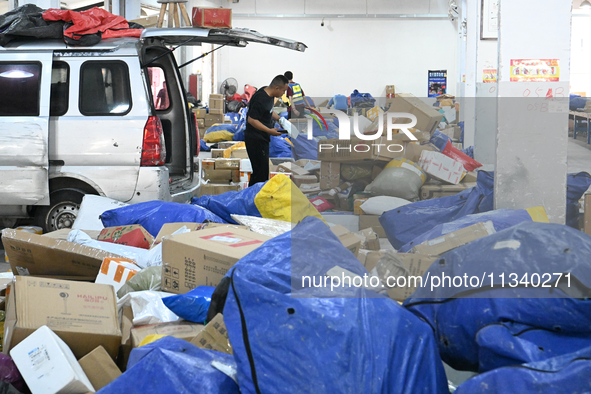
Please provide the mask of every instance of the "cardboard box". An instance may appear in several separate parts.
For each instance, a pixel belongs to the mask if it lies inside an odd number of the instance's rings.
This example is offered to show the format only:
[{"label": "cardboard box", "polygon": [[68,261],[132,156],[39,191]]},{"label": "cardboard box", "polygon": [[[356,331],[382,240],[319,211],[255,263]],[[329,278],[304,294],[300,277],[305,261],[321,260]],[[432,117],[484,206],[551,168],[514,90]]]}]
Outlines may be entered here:
[{"label": "cardboard box", "polygon": [[192,23],[193,27],[218,28],[232,28],[232,9],[214,8],[193,7],[192,12]]},{"label": "cardboard box", "polygon": [[222,110],[224,109],[224,99],[222,98],[212,98],[210,95],[209,103],[209,107],[210,113],[215,113],[210,111],[213,109],[220,110]]},{"label": "cardboard box", "polygon": [[292,177],[293,181],[296,186],[301,187],[302,184],[313,184],[318,183],[318,178],[314,175],[295,175],[295,173]]},{"label": "cardboard box", "polygon": [[222,314],[217,314],[192,341],[190,342],[198,347],[222,352],[228,354],[233,354],[233,350],[229,339],[226,327],[224,323]]},{"label": "cardboard box", "polygon": [[235,158],[230,158],[226,159],[222,158],[219,158],[214,161],[214,169],[219,170],[225,170],[223,169],[232,170],[240,170],[241,159]]},{"label": "cardboard box", "polygon": [[336,225],[330,228],[333,233],[338,237],[342,244],[356,256],[361,248],[361,241],[358,237],[343,226],[339,225]]},{"label": "cardboard box", "polygon": [[438,179],[452,184],[457,185],[464,176],[465,172],[463,165],[459,162],[441,153],[426,151],[422,151],[419,164],[426,173]]},{"label": "cardboard box", "polygon": [[134,319],[133,311],[131,306],[123,306],[121,314],[121,329],[122,337],[116,361],[118,366],[121,371],[125,371],[127,367],[129,356],[132,349],[131,338],[131,330],[133,327],[133,317]]},{"label": "cardboard box", "polygon": [[208,195],[219,195],[225,193],[229,191],[240,191],[241,189],[240,184],[219,184],[207,183],[200,186],[199,196]]},{"label": "cardboard box", "polygon": [[591,193],[586,193],[584,196],[584,232],[587,234],[591,235]]},{"label": "cardboard box", "polygon": [[215,159],[220,158],[224,158],[224,153],[225,149],[217,149],[213,148],[215,149],[211,149],[211,157]]},{"label": "cardboard box", "polygon": [[223,113],[221,114],[209,113],[205,116],[204,120],[206,128],[207,127],[209,127],[215,124],[222,123],[224,122],[224,117]]},{"label": "cardboard box", "polygon": [[199,109],[192,109],[193,112],[198,120],[201,119],[205,119],[206,113],[207,115],[207,110],[203,108]]},{"label": "cardboard box", "polygon": [[366,115],[367,118],[372,122],[379,117],[379,115],[384,113],[384,111],[379,106],[375,106],[374,108],[367,110]]},{"label": "cardboard box", "polygon": [[361,243],[360,249],[372,250],[376,251],[380,249],[379,237],[372,228],[368,228],[355,233],[354,234],[360,239]]},{"label": "cardboard box", "polygon": [[358,256],[358,260],[364,265],[367,270],[371,272],[372,269],[376,266],[378,262],[385,252],[382,250],[374,250],[360,249]]},{"label": "cardboard box", "polygon": [[420,192],[420,200],[426,200],[436,198],[444,197],[457,194],[465,190],[476,186],[476,183],[460,183],[456,185],[436,185],[426,184],[421,187]]},{"label": "cardboard box", "polygon": [[[402,302],[412,295],[422,281],[422,278],[433,263],[438,260],[438,258],[419,254],[406,253],[397,253],[396,256],[407,270],[409,273],[407,280],[406,286],[400,287],[392,287],[387,289],[388,296],[394,300]],[[383,274],[383,270],[378,270],[378,274],[384,285],[387,286],[386,278],[379,274]],[[383,261],[378,264],[382,265]],[[417,280],[420,276],[421,280]]]},{"label": "cardboard box", "polygon": [[[69,233],[73,230],[70,228],[64,228],[66,229],[62,229],[43,234],[41,236],[67,241]],[[100,231],[94,230],[79,230],[85,233],[91,238],[96,240],[98,237],[100,233]]]},{"label": "cardboard box", "polygon": [[248,156],[248,154],[246,148],[241,148],[239,149],[233,150],[231,153],[231,158],[246,159],[250,158]]},{"label": "cardboard box", "polygon": [[203,180],[209,180],[213,182],[221,181],[240,182],[240,173],[239,169],[219,169],[217,170],[213,169],[209,169],[203,168]]},{"label": "cardboard box", "polygon": [[163,237],[171,235],[175,232],[185,226],[189,231],[194,231],[202,229],[203,225],[202,223],[184,222],[177,222],[175,223],[165,223],[161,228],[155,239],[153,246],[154,246],[162,242]]},{"label": "cardboard box", "polygon": [[123,257],[118,255],[98,249],[62,240],[11,229],[5,229],[2,234],[2,240],[13,272],[18,275],[28,275],[92,281],[96,278],[104,258],[109,257]]},{"label": "cardboard box", "polygon": [[322,162],[320,172],[320,190],[329,190],[338,187],[340,184],[340,162]]},{"label": "cardboard box", "polygon": [[387,95],[392,95],[392,98],[395,94],[395,85],[386,85],[386,91],[387,97],[391,97]]},{"label": "cardboard box", "polygon": [[131,330],[132,348],[137,348],[145,338],[151,335],[160,335],[171,336],[188,341],[190,341],[198,335],[202,331],[204,327],[202,324],[198,324],[183,320],[175,322],[141,326],[132,328]]},{"label": "cardboard box", "polygon": [[183,294],[198,286],[216,286],[226,273],[238,260],[257,248],[270,238],[256,233],[241,229],[233,229],[220,227],[171,236],[163,240],[163,263],[162,290],[178,294]]},{"label": "cardboard box", "polygon": [[316,173],[320,171],[321,162],[317,160],[300,159],[293,164],[295,164],[301,167],[310,172],[316,172]]},{"label": "cardboard box", "polygon": [[277,166],[277,171],[280,172],[287,173],[291,173],[294,175],[302,176],[306,175],[310,175],[309,171],[308,171],[292,162],[284,162],[286,163],[282,163]]},{"label": "cardboard box", "polygon": [[216,144],[218,145],[219,149],[225,149],[230,148],[240,142],[236,141],[221,141]]},{"label": "cardboard box", "polygon": [[438,256],[448,251],[466,244],[473,241],[495,233],[495,230],[492,221],[488,221],[484,222],[480,222],[475,224],[422,243],[413,247],[412,252],[422,254],[433,256]]},{"label": "cardboard box", "polygon": [[3,352],[6,353],[40,327],[47,324],[71,349],[77,358],[81,358],[100,345],[104,347],[112,358],[116,357],[121,340],[115,293],[112,286],[107,285],[24,276],[17,276],[11,285],[10,294],[7,300],[4,344]]},{"label": "cardboard box", "polygon": [[224,99],[224,95],[222,94],[210,94],[209,97],[210,100],[221,100],[219,99],[223,100]]},{"label": "cardboard box", "polygon": [[119,377],[122,373],[113,360],[102,346],[99,346],[78,361],[80,365],[90,382],[96,391],[101,389]]},{"label": "cardboard box", "polygon": [[427,104],[420,99],[411,94],[396,94],[395,98],[389,99],[390,105],[388,112],[410,113],[417,117],[417,123],[415,127],[417,129],[424,132],[433,133],[443,118],[443,114],[439,113],[437,109]]},{"label": "cardboard box", "polygon": [[438,149],[434,145],[430,144],[424,144],[422,145],[414,143],[407,143],[405,146],[403,157],[415,163],[418,163],[420,159],[421,153],[426,150],[427,151],[438,152]]},{"label": "cardboard box", "polygon": [[320,184],[321,183],[316,183],[306,184],[304,183],[299,186],[300,191],[306,195],[310,195],[319,193],[321,191]]},{"label": "cardboard box", "polygon": [[361,230],[369,228],[372,228],[380,238],[387,238],[386,234],[384,230],[379,221],[380,215],[368,215],[364,214],[359,216],[359,229]]},{"label": "cardboard box", "polygon": [[[223,109],[213,108],[212,107],[209,111],[209,114],[216,115],[223,115],[224,113]],[[225,120],[221,119],[223,120],[220,122],[218,123],[225,124]]]},{"label": "cardboard box", "polygon": [[478,172],[476,171],[470,171],[472,172],[467,172],[463,179],[462,180],[463,183],[473,183],[477,182],[477,178]]},{"label": "cardboard box", "polygon": [[352,162],[369,160],[388,161],[400,156],[400,152],[402,152],[404,147],[400,142],[405,142],[404,139],[409,139],[403,134],[396,134],[393,136],[404,136],[402,137],[397,137],[396,140],[388,141],[386,137],[382,137],[378,140],[370,141],[364,141],[354,138],[350,140],[331,139],[320,141],[318,145],[318,159],[324,162]]},{"label": "cardboard box", "polygon": [[206,130],[205,124],[205,120],[203,119],[197,119],[197,126],[199,130],[200,136],[202,139],[205,134]]},{"label": "cardboard box", "polygon": [[353,213],[356,215],[363,215],[364,213],[362,209],[361,210],[361,205],[369,199],[367,198],[355,198],[354,200],[354,204]]},{"label": "cardboard box", "polygon": [[11,351],[11,356],[17,367],[31,391],[36,394],[79,393],[94,392],[95,390],[72,352],[64,342],[46,326],[42,326],[25,339]]},{"label": "cardboard box", "polygon": [[118,244],[136,247],[145,249],[149,249],[153,242],[153,237],[140,225],[135,224],[133,225],[108,227],[103,229],[100,233],[97,239],[101,241]]},{"label": "cardboard box", "polygon": [[132,261],[127,259],[108,257],[104,259],[99,272],[94,283],[100,284],[104,284],[113,286],[116,293],[129,279],[130,279],[142,269]]}]

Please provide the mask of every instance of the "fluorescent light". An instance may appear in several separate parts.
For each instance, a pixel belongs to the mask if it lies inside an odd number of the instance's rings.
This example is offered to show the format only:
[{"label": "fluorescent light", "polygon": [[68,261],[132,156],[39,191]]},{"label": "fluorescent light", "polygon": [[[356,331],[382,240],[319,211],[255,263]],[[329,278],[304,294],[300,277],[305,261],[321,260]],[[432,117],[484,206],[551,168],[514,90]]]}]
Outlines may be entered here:
[{"label": "fluorescent light", "polygon": [[122,104],[117,106],[110,111],[110,113],[118,114],[119,113],[124,113],[129,107],[130,106],[126,104]]},{"label": "fluorescent light", "polygon": [[591,9],[591,2],[589,0],[585,0],[583,1],[582,1],[579,8],[582,9]]},{"label": "fluorescent light", "polygon": [[34,74],[21,70],[9,70],[11,71],[6,71],[2,73],[0,73],[0,77],[15,79],[24,78],[29,78],[34,76]]}]

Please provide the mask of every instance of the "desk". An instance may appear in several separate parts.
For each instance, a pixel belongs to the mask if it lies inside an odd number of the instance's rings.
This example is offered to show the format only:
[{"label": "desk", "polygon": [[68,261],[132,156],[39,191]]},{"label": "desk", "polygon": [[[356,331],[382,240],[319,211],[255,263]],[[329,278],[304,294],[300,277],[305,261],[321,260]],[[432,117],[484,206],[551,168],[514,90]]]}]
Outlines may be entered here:
[{"label": "desk", "polygon": [[591,135],[590,131],[591,119],[591,113],[582,112],[574,111],[569,111],[569,114],[573,116],[574,118],[574,124],[575,122],[573,133],[573,138],[576,139],[577,131],[577,117],[582,118],[587,120],[587,143],[591,145]]}]

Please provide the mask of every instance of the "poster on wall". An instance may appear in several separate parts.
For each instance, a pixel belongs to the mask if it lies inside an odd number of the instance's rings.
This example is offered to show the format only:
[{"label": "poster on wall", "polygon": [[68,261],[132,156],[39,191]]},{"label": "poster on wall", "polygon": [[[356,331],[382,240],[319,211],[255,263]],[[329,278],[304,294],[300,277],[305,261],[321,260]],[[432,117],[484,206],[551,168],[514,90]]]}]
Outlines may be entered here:
[{"label": "poster on wall", "polygon": [[483,72],[483,83],[496,83],[497,81],[497,69],[484,69]]},{"label": "poster on wall", "polygon": [[447,70],[428,70],[428,97],[435,97],[446,93],[447,77]]},{"label": "poster on wall", "polygon": [[481,19],[481,40],[494,40],[498,39],[499,19],[499,0],[482,0],[481,5],[482,18]]},{"label": "poster on wall", "polygon": [[511,59],[511,71],[510,82],[557,82],[560,80],[559,75],[559,59]]}]

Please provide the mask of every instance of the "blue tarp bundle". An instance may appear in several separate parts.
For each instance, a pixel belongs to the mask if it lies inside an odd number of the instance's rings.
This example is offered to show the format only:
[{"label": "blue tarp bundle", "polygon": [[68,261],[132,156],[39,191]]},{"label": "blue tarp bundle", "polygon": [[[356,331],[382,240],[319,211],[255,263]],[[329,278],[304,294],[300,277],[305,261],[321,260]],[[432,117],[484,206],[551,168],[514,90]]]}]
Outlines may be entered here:
[{"label": "blue tarp bundle", "polygon": [[356,88],[350,97],[351,107],[359,107],[370,108],[375,105],[375,100],[370,93],[360,93]]},{"label": "blue tarp bundle", "polygon": [[[424,278],[429,278],[427,285],[419,288],[403,303],[409,310],[431,325],[439,342],[439,347],[442,359],[455,369],[463,370],[484,371],[518,362],[526,362],[551,357],[558,352],[567,351],[573,348],[575,337],[579,344],[591,335],[591,302],[587,299],[591,285],[591,265],[588,260],[591,255],[591,237],[579,231],[563,225],[531,222],[526,222],[480,239],[446,253],[430,267]],[[495,323],[509,323],[522,325],[534,329],[546,330],[554,334],[552,352],[528,352],[527,347],[547,345],[549,339],[539,334],[525,337],[517,347],[515,341],[506,341],[508,333],[497,330],[498,337],[491,338],[494,332],[483,333],[479,336],[479,331]],[[450,277],[484,278],[484,287],[472,287],[465,281],[458,286],[447,284],[443,286],[431,288],[431,283],[437,283],[435,277],[442,278],[443,274]],[[526,287],[523,278],[525,274],[530,285]],[[559,274],[563,274],[557,288],[556,283]],[[570,280],[565,276],[570,272]]]},{"label": "blue tarp bundle", "polygon": [[591,393],[591,381],[589,377],[591,373],[591,346],[574,352],[549,359],[520,365],[509,366],[478,375],[468,380],[458,387],[454,394],[468,394],[527,393],[545,394],[566,393]]},{"label": "blue tarp bundle", "polygon": [[126,372],[98,392],[102,394],[156,394],[169,393],[188,394],[197,393],[220,394],[239,394],[240,390],[235,382],[229,377],[211,365],[214,360],[226,365],[234,365],[233,356],[211,350],[201,349],[182,339],[171,337],[165,337],[157,341],[132,350]]},{"label": "blue tarp bundle", "polygon": [[321,141],[325,139],[330,139],[339,138],[338,131],[339,124],[337,118],[332,121],[328,121],[326,126],[321,121],[319,125],[316,121],[312,121],[313,129],[313,138],[308,141],[307,133],[301,135],[296,139],[292,140],[293,145],[292,150],[292,157],[296,160],[304,159],[317,160],[317,156],[318,144],[323,142]]},{"label": "blue tarp bundle", "polygon": [[265,184],[265,182],[261,182],[240,191],[231,191],[218,195],[205,195],[200,197],[196,197],[191,200],[193,206],[202,208],[211,212],[230,223],[237,224],[231,217],[231,214],[262,217],[255,204],[255,198]]},{"label": "blue tarp bundle", "polygon": [[573,111],[576,111],[577,109],[581,109],[585,107],[588,100],[588,98],[582,97],[578,95],[572,95],[571,93],[569,103],[569,109]]},{"label": "blue tarp bundle", "polygon": [[210,126],[205,133],[205,135],[212,133],[216,131],[221,131],[219,130],[228,131],[234,134],[237,130],[237,125],[233,124],[216,124],[211,126]]},{"label": "blue tarp bundle", "polygon": [[196,323],[203,324],[206,319],[208,310],[211,303],[211,298],[215,288],[210,286],[199,286],[186,293],[174,295],[162,298],[162,300],[165,306],[178,316],[186,320]]},{"label": "blue tarp bundle", "polygon": [[575,174],[568,174],[567,179],[567,213],[566,224],[574,228],[578,228],[579,222],[579,201],[586,191],[591,185],[591,175],[586,172],[580,172]]},{"label": "blue tarp bundle", "polygon": [[292,145],[288,142],[287,137],[281,136],[271,136],[271,139],[269,147],[269,157],[275,158],[282,157],[291,157],[292,155],[291,149]]},{"label": "blue tarp bundle", "polygon": [[200,151],[206,151],[204,152],[210,151],[210,147],[207,144],[203,139],[200,139]]},{"label": "blue tarp bundle", "polygon": [[159,201],[150,201],[126,206],[107,211],[101,214],[101,221],[105,227],[130,225],[135,224],[142,225],[144,229],[153,236],[156,237],[162,226],[167,223],[184,222],[202,223],[208,221],[219,223],[226,223],[223,219],[206,209],[196,205]]},{"label": "blue tarp bundle", "polygon": [[270,240],[239,261],[230,272],[231,283],[224,311],[224,317],[237,364],[240,389],[242,394],[278,392],[304,393],[448,393],[444,371],[429,327],[392,300],[365,289],[344,287],[339,289],[302,287],[301,277],[307,275],[323,279],[328,269],[337,265],[360,275],[368,272],[339,241],[325,224],[316,218],[306,218],[291,231]]}]

